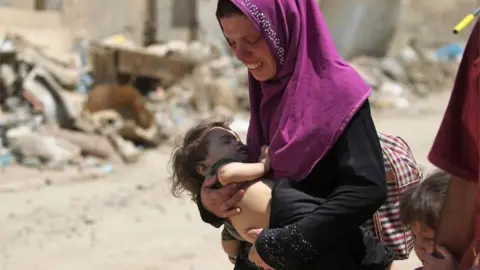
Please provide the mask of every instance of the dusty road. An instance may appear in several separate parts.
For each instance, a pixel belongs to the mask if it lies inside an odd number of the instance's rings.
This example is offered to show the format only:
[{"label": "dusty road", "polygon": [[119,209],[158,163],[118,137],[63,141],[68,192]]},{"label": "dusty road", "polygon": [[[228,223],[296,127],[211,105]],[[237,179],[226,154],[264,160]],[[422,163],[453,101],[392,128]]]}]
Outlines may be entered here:
[{"label": "dusty road", "polygon": [[[0,270],[6,270],[162,270],[216,270],[233,269],[220,249],[220,232],[201,222],[194,204],[187,199],[175,199],[169,194],[167,179],[167,165],[170,149],[159,149],[145,154],[136,166],[120,168],[105,178],[95,180],[79,178],[75,170],[61,173],[44,172],[12,166],[0,173]],[[442,93],[413,106],[416,110],[408,112],[375,113],[377,128],[381,131],[402,136],[411,146],[419,162],[427,167],[426,155],[436,131],[448,97],[448,93]],[[412,269],[419,264],[413,255],[410,260],[398,263],[398,269]]]}]

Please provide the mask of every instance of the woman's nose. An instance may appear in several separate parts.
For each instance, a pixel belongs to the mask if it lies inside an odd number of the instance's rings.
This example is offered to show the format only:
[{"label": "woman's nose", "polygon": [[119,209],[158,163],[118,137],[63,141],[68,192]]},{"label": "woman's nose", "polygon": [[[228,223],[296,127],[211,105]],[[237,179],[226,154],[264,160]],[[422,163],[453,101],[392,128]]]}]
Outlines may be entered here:
[{"label": "woman's nose", "polygon": [[246,59],[251,56],[251,51],[248,49],[242,46],[237,46],[237,47],[234,52],[235,55],[237,59],[243,62],[245,62]]}]

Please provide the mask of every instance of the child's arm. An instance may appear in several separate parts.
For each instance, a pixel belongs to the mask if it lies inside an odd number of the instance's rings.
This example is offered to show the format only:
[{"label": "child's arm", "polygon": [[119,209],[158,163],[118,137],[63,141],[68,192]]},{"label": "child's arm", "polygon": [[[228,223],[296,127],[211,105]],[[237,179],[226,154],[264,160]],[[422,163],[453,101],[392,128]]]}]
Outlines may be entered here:
[{"label": "child's arm", "polygon": [[222,185],[226,185],[232,183],[238,183],[250,181],[255,180],[261,177],[265,174],[265,167],[264,163],[260,162],[254,163],[247,163],[233,162],[222,166],[218,169],[217,174],[218,180]]},{"label": "child's arm", "polygon": [[218,169],[217,173],[217,177],[219,181],[222,185],[226,185],[232,183],[238,183],[252,181],[257,179],[265,175],[270,169],[270,163],[269,152],[268,146],[263,146],[261,149],[261,154],[259,158],[259,162],[253,163],[247,163],[233,162],[222,166]]}]

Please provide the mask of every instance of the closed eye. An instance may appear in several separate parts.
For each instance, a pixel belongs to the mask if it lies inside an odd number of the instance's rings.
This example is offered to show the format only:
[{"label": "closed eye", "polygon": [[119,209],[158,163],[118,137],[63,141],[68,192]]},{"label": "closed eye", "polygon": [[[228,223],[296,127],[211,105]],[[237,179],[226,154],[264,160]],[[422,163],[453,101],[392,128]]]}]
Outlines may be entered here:
[{"label": "closed eye", "polygon": [[229,144],[233,142],[231,141],[236,141],[236,138],[232,135],[224,135],[223,137],[222,135],[222,139],[221,137],[223,143],[225,144]]},{"label": "closed eye", "polygon": [[231,47],[236,45],[235,42],[227,38],[227,41]]},{"label": "closed eye", "polygon": [[260,44],[258,43],[262,40],[261,36],[257,36],[259,37],[250,37],[245,40],[251,45],[255,45]]}]

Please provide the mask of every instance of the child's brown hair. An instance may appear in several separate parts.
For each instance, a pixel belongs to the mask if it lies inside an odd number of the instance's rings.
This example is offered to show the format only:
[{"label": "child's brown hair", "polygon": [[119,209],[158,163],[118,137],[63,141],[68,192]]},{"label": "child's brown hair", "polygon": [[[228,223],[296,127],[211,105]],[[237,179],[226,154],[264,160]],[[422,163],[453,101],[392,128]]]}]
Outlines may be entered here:
[{"label": "child's brown hair", "polygon": [[437,230],[444,199],[451,179],[451,175],[443,171],[437,170],[422,181],[414,186],[410,187],[403,195],[400,201],[400,219],[404,225],[408,226],[416,222],[420,222],[426,225],[433,230]]},{"label": "child's brown hair", "polygon": [[186,190],[195,202],[196,201],[205,177],[198,173],[197,168],[198,162],[205,160],[208,154],[207,152],[208,142],[205,137],[212,128],[219,127],[229,129],[229,123],[226,121],[205,120],[188,131],[185,135],[182,144],[175,149],[174,150],[170,161],[172,166],[173,172],[170,178],[171,182],[171,191],[174,196],[179,197]]}]

